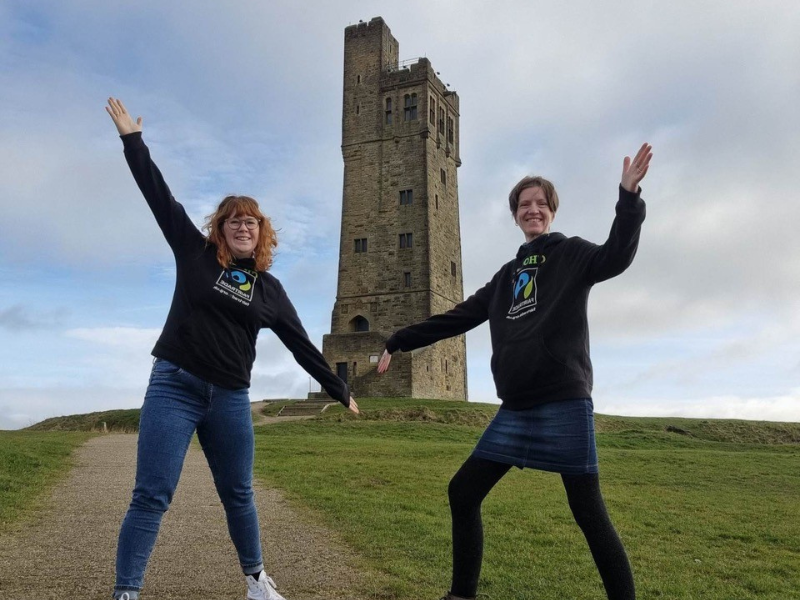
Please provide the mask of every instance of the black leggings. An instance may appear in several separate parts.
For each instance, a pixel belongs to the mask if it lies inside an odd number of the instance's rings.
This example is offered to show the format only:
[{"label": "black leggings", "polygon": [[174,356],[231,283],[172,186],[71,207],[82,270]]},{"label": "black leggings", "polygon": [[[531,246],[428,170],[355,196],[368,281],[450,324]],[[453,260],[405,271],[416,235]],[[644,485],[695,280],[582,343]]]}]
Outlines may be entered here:
[{"label": "black leggings", "polygon": [[[512,466],[505,464],[470,456],[451,480],[448,491],[452,518],[453,560],[453,574],[451,594],[472,599],[476,594],[481,567],[483,548],[483,531],[481,517],[481,502]],[[601,493],[597,474],[561,475],[571,510],[586,539],[604,585],[609,600],[635,600],[635,592],[631,569],[623,546],[609,518]]]}]

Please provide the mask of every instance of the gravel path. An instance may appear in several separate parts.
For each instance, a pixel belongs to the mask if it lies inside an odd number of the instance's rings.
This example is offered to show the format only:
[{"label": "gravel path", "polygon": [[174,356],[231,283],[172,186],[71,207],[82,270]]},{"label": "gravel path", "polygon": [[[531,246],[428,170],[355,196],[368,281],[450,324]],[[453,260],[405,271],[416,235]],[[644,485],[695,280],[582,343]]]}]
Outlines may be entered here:
[{"label": "gravel path", "polygon": [[[4,538],[0,544],[0,600],[109,600],[113,585],[116,542],[120,524],[130,498],[135,471],[136,435],[112,434],[91,439],[76,453],[76,463],[66,481],[56,487],[46,509]],[[142,600],[206,600],[245,599],[246,589],[226,527],[223,509],[214,489],[212,478],[201,449],[192,443],[172,506],[164,518],[159,539],[150,561]],[[288,600],[360,600],[359,596],[347,591],[358,588],[362,576],[352,568],[354,555],[341,544],[330,531],[305,521],[289,507],[279,492],[256,487],[256,493],[266,568]]]}]

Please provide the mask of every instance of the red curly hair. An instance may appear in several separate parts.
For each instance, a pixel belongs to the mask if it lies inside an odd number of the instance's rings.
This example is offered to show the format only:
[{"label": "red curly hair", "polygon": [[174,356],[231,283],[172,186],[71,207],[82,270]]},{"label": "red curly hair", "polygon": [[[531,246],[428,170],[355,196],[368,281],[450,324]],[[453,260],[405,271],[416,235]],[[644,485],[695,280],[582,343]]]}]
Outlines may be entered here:
[{"label": "red curly hair", "polygon": [[234,258],[226,242],[223,230],[225,220],[235,216],[246,216],[255,218],[259,221],[258,240],[254,252],[255,266],[257,271],[267,271],[273,263],[273,250],[278,244],[276,234],[269,218],[262,213],[256,200],[249,196],[229,195],[222,200],[214,213],[207,216],[203,230],[207,232],[207,240],[217,247],[217,260],[224,269],[232,265]]}]

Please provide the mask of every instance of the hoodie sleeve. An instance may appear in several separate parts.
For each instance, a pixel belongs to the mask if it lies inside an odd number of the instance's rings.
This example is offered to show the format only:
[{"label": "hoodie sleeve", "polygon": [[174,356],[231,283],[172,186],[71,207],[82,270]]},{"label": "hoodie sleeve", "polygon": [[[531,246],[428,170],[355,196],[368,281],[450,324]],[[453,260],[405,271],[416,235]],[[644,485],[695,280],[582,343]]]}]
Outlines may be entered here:
[{"label": "hoodie sleeve", "polygon": [[271,327],[281,341],[292,353],[298,364],[312,377],[319,382],[328,394],[346,407],[350,405],[350,393],[347,384],[334,374],[322,354],[310,340],[291,301],[282,286],[278,282],[277,307],[277,317],[275,323]]},{"label": "hoodie sleeve", "polygon": [[124,153],[131,172],[137,184],[155,217],[158,224],[171,248],[175,251],[191,241],[204,241],[204,237],[189,218],[183,206],[174,199],[160,171],[151,158],[149,150],[142,138],[141,132],[135,132],[121,136],[124,147]]},{"label": "hoodie sleeve", "polygon": [[603,244],[592,248],[588,263],[588,277],[591,283],[597,283],[611,278],[623,272],[630,266],[637,251],[642,224],[645,218],[646,211],[644,201],[640,198],[641,187],[637,193],[630,192],[619,186],[619,199],[615,208],[616,214],[607,241]]},{"label": "hoodie sleeve", "polygon": [[476,327],[486,321],[489,317],[489,304],[499,276],[499,271],[491,281],[477,291],[466,300],[460,303],[450,310],[441,314],[432,316],[426,320],[397,331],[386,341],[386,349],[391,355],[398,350],[406,352],[430,345],[438,341],[464,333]]}]

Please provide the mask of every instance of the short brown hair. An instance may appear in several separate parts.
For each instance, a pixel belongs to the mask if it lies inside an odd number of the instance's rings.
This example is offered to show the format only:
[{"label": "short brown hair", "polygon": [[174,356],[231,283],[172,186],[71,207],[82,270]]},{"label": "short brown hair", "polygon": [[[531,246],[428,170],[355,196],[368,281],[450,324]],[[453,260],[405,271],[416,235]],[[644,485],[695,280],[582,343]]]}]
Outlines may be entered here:
[{"label": "short brown hair", "polygon": [[519,201],[519,195],[525,188],[540,187],[544,193],[548,206],[555,216],[559,205],[559,198],[554,186],[551,182],[539,176],[526,176],[514,186],[509,195],[509,205],[512,215],[516,217]]},{"label": "short brown hair", "polygon": [[264,271],[269,269],[273,261],[273,250],[277,245],[277,237],[269,218],[262,213],[256,200],[249,196],[229,195],[222,200],[215,212],[207,216],[203,229],[208,232],[207,240],[216,246],[218,263],[224,268],[230,267],[234,258],[226,242],[223,230],[225,220],[236,215],[248,216],[255,218],[259,221],[259,232],[258,241],[254,250],[255,267],[257,271]]}]

